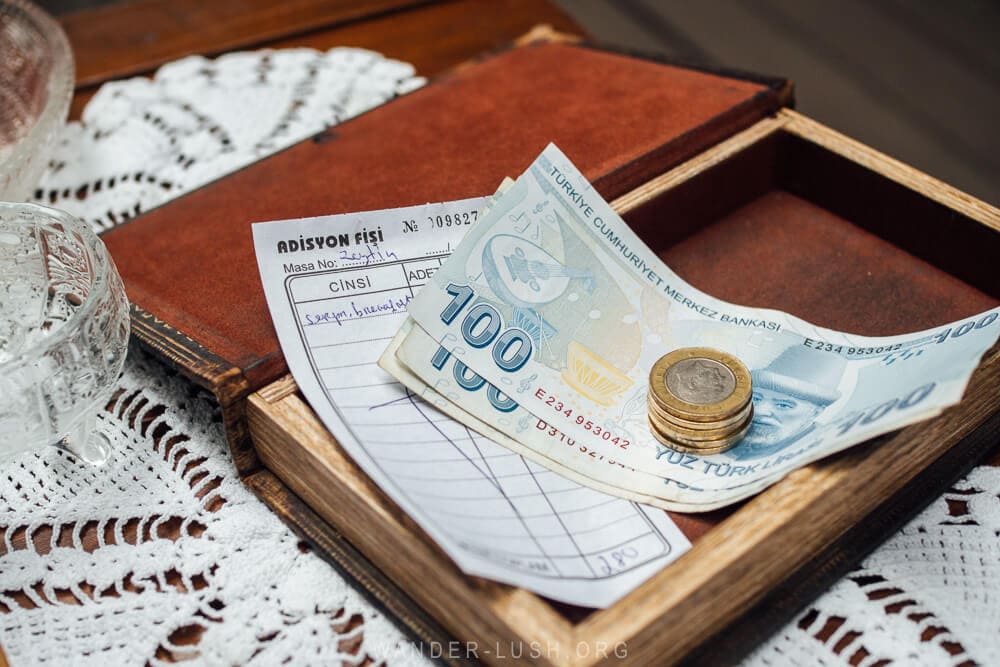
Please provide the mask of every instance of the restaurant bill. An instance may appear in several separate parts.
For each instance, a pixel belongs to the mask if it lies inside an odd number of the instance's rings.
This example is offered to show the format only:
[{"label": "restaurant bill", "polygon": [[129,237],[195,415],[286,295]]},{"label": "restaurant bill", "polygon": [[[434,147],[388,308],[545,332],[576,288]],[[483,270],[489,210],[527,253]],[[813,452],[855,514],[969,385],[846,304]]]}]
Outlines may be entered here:
[{"label": "restaurant bill", "polygon": [[474,223],[487,199],[474,199],[388,210],[255,224],[253,229],[255,249],[266,298],[287,363],[302,393],[340,445],[392,500],[441,546],[463,571],[529,589],[556,600],[589,607],[607,607],[689,549],[689,541],[665,513],[585,486],[505,447],[473,427],[452,418],[377,366],[379,356],[405,321],[408,304],[441,266]]}]

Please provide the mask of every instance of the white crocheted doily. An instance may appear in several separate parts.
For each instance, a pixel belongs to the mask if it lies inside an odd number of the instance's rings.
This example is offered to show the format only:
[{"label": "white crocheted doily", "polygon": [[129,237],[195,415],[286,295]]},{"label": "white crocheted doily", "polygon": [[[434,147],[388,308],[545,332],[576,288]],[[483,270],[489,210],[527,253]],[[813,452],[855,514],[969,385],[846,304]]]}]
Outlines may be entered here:
[{"label": "white crocheted doily", "polygon": [[[183,660],[202,665],[360,664],[366,662],[400,665],[426,662],[396,627],[300,541],[241,484],[229,457],[213,398],[134,347],[111,407],[99,423],[115,447],[111,460],[102,468],[86,468],[55,449],[24,455],[4,465],[0,482],[0,641],[13,665],[156,665]],[[230,54],[212,61],[193,56],[163,67],[156,76],[106,84],[86,107],[82,123],[71,123],[35,198],[83,217],[100,231],[421,84],[410,66],[358,49],[335,49],[326,53],[298,50]],[[1000,664],[1000,469],[981,467],[947,493],[746,660],[748,665]]]}]

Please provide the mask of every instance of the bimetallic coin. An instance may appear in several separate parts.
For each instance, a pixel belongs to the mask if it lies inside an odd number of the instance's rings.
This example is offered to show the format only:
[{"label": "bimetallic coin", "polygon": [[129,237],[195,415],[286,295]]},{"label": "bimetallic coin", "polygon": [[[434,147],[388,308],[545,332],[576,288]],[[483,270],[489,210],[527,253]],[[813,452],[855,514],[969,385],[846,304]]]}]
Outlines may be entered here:
[{"label": "bimetallic coin", "polygon": [[681,426],[657,413],[651,412],[647,415],[651,422],[655,423],[662,432],[681,441],[695,446],[696,442],[709,442],[724,439],[735,433],[745,429],[752,419],[753,413],[752,409],[743,415],[743,419],[737,423],[713,429],[692,429]]},{"label": "bimetallic coin", "polygon": [[672,352],[659,359],[650,371],[650,383],[647,395],[647,415],[651,431],[658,442],[676,451],[704,456],[723,452],[735,446],[749,430],[753,419],[752,384],[750,373],[742,363],[732,355],[710,348],[684,348]]},{"label": "bimetallic coin", "polygon": [[703,431],[693,431],[685,429],[679,429],[670,425],[657,424],[662,434],[681,444],[692,448],[707,447],[729,443],[734,444],[740,440],[749,429],[752,419],[752,413],[745,421],[741,423],[734,429],[732,428],[715,433],[713,437],[707,437]]},{"label": "bimetallic coin", "polygon": [[699,422],[715,422],[730,418],[743,409],[750,400],[751,390],[751,376],[745,365],[732,355],[712,348],[681,348],[661,357],[653,366],[650,372],[649,394],[658,406],[668,413],[685,420]]},{"label": "bimetallic coin", "polygon": [[652,433],[658,442],[671,449],[686,453],[705,456],[724,452],[736,446],[749,430],[752,419],[747,419],[746,423],[734,433],[722,439],[708,442],[687,440],[672,432],[661,431],[651,418],[649,422]]},{"label": "bimetallic coin", "polygon": [[689,358],[681,360],[666,369],[665,383],[668,390],[676,397],[685,402],[700,405],[710,405],[719,403],[732,395],[736,388],[736,377],[730,369],[714,359],[702,358]]},{"label": "bimetallic coin", "polygon": [[712,422],[687,420],[671,414],[662,409],[651,396],[647,396],[647,409],[649,414],[655,414],[658,418],[683,428],[695,430],[712,430],[734,428],[743,422],[752,410],[752,402],[748,402],[741,410],[732,416],[721,420]]},{"label": "bimetallic coin", "polygon": [[708,456],[725,452],[734,447],[739,442],[727,443],[710,447],[689,447],[675,441],[657,432],[654,427],[651,431],[658,442],[670,449],[678,452],[700,456]]}]

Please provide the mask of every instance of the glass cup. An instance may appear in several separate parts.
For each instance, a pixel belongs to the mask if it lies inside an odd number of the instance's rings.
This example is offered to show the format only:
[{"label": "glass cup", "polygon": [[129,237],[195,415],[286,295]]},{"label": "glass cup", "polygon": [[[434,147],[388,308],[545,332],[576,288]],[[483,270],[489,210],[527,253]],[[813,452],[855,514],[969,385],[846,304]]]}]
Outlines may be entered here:
[{"label": "glass cup", "polygon": [[25,450],[55,445],[96,466],[107,460],[110,450],[107,438],[96,430],[96,417],[109,400],[125,361],[129,331],[128,303],[121,279],[104,245],[86,223],[62,211],[38,205],[0,203],[0,460]]},{"label": "glass cup", "polygon": [[35,189],[66,120],[74,83],[74,61],[67,37],[57,21],[36,6],[25,0],[0,0],[0,201],[24,201]]}]

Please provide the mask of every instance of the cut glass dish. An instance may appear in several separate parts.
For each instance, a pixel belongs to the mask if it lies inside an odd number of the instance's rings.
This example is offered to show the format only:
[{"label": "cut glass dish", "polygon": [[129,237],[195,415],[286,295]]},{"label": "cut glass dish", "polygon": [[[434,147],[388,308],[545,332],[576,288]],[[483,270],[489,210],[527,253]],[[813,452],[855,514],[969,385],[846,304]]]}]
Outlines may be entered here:
[{"label": "cut glass dish", "polygon": [[57,445],[90,464],[102,464],[109,454],[108,440],[95,429],[97,414],[109,400],[125,360],[129,330],[128,304],[120,276],[103,243],[86,223],[62,211],[33,204],[0,203],[0,460],[28,449]]},{"label": "cut glass dish", "polygon": [[52,148],[66,120],[74,82],[74,62],[66,34],[55,20],[33,4],[20,0],[0,0],[0,201],[23,201],[31,195],[51,155]]}]

